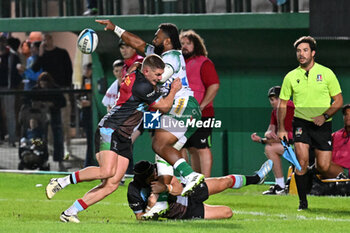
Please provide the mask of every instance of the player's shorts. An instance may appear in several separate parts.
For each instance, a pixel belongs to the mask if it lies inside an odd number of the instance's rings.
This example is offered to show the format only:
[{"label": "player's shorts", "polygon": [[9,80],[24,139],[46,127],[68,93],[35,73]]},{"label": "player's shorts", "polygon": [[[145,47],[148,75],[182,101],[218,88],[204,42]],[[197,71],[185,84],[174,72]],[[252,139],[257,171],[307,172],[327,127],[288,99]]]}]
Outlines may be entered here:
[{"label": "player's shorts", "polygon": [[119,155],[129,159],[129,161],[132,157],[132,143],[130,138],[127,138],[117,133],[117,131],[110,128],[99,127],[101,128],[97,128],[95,135],[95,152],[97,153],[104,150],[110,150],[118,154]]},{"label": "player's shorts", "polygon": [[174,174],[174,170],[172,166],[165,160],[158,155],[156,153],[155,157],[155,161],[157,166],[157,172],[158,176],[162,176],[166,175],[173,176]]},{"label": "player's shorts", "polygon": [[[207,128],[202,127],[197,129],[194,134],[192,134],[190,138],[189,138],[184,146],[184,148],[194,147],[194,148],[198,149],[211,148],[212,143],[212,139],[211,137],[212,133],[212,129],[211,127]],[[207,120],[212,118],[210,117],[201,117],[202,121],[206,121]]]},{"label": "player's shorts", "polygon": [[188,197],[188,203],[187,210],[183,218],[184,219],[193,219],[198,218],[203,219],[204,217],[204,206],[203,202],[207,200],[209,196],[209,192],[207,184],[204,182],[198,186],[194,189],[194,193]]},{"label": "player's shorts", "polygon": [[161,121],[162,123],[161,128],[171,133],[179,139],[184,136],[188,139],[195,132],[197,128],[195,122],[201,119],[201,112],[198,103],[194,97],[190,96],[185,96],[187,97],[182,97],[175,99],[172,107],[168,114],[161,116]]},{"label": "player's shorts", "polygon": [[298,118],[294,117],[293,122],[293,130],[294,142],[300,142],[308,144],[314,148],[315,148],[322,151],[332,151],[332,140],[331,136],[332,132],[332,125],[331,121],[329,122],[325,122],[322,126],[318,126],[313,123],[313,122]]}]

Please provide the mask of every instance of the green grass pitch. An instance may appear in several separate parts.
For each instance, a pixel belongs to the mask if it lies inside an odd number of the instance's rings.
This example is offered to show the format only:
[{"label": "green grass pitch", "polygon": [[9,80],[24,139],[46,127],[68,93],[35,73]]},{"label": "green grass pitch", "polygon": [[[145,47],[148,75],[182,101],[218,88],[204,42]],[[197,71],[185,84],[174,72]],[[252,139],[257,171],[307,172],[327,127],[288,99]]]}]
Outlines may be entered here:
[{"label": "green grass pitch", "polygon": [[[176,221],[172,220],[139,222],[135,220],[133,213],[128,207],[126,195],[127,185],[121,187],[114,193],[102,201],[90,207],[85,211],[79,214],[81,224],[63,223],[59,221],[59,215],[77,199],[82,197],[86,191],[98,184],[98,182],[88,182],[72,185],[61,191],[51,200],[47,200],[45,193],[45,187],[52,175],[31,175],[0,173],[0,232],[47,232],[51,233],[66,232],[92,232],[96,233],[109,232],[137,233],[141,232],[154,233],[170,233],[177,232],[192,233],[213,232],[217,233],[228,232],[252,232],[256,233],[263,232],[273,233],[278,232],[291,232],[295,233],[316,232],[349,232],[350,224],[350,199],[345,197],[308,197],[310,210],[300,212],[296,210],[298,206],[298,198],[294,196],[264,196],[260,193],[267,189],[268,185],[255,185],[244,187],[238,190],[228,190],[224,192],[210,197],[205,203],[216,205],[228,205],[234,212],[232,219],[220,220],[212,220]],[[42,183],[41,187],[35,186]]]}]

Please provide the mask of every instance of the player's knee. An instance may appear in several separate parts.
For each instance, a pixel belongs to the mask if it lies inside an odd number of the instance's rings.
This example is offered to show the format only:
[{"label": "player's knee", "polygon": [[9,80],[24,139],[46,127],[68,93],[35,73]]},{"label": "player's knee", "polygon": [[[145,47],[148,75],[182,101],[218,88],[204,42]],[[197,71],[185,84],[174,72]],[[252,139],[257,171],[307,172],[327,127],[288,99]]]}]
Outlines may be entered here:
[{"label": "player's knee", "polygon": [[233,212],[232,212],[231,208],[227,207],[225,207],[224,211],[223,209],[224,218],[231,218],[233,216]]},{"label": "player's knee", "polygon": [[321,162],[317,162],[317,170],[321,173],[325,173],[329,170],[330,166],[330,162],[324,161],[319,161]]},{"label": "player's knee", "polygon": [[265,154],[269,159],[269,157],[271,154],[272,150],[272,146],[270,144],[266,144],[268,145],[265,145]]},{"label": "player's knee", "polygon": [[152,149],[153,149],[155,153],[160,154],[162,154],[162,150],[164,149],[164,144],[155,142],[153,143],[152,144]]},{"label": "player's knee", "polygon": [[106,179],[111,177],[114,176],[115,173],[113,169],[109,168],[107,169],[101,169],[100,175],[100,179]]}]

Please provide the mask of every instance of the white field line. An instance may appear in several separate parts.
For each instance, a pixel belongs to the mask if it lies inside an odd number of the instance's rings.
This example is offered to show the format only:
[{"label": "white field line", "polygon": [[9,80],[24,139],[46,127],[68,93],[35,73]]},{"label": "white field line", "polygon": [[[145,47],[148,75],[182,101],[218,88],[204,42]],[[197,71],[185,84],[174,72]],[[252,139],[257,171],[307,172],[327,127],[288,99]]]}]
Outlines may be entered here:
[{"label": "white field line", "polygon": [[311,221],[317,220],[322,221],[341,222],[350,222],[350,219],[346,219],[332,218],[321,216],[311,217],[307,217],[303,215],[299,214],[295,215],[277,214],[268,214],[264,212],[243,211],[234,210],[233,211],[234,215],[238,214],[245,215],[259,216],[274,217],[278,218],[282,220],[291,220],[295,219],[301,221],[299,220],[304,220],[308,221],[313,220]]},{"label": "white field line", "polygon": [[[51,202],[68,203],[72,203],[74,202],[73,198],[72,200],[37,200],[31,199],[33,200],[25,199],[1,199],[0,197],[0,203],[3,202],[11,201],[12,203],[13,201],[20,202],[39,202]],[[125,203],[115,202],[108,202],[102,201],[95,204],[96,205],[108,205],[125,206],[129,206],[128,203],[124,202]]]}]

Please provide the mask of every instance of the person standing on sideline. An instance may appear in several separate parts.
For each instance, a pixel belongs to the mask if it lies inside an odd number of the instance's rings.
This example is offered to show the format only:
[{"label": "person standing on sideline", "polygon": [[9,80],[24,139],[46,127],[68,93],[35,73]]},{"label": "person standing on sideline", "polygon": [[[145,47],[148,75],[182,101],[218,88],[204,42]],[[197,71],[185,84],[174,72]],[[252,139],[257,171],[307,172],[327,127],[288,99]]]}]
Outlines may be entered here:
[{"label": "person standing on sideline", "polygon": [[[86,94],[80,96],[80,98],[77,102],[80,109],[80,122],[83,128],[85,133],[87,146],[86,155],[84,163],[84,167],[93,166],[97,163],[95,163],[93,148],[92,145],[93,141],[92,118],[92,98],[90,93],[86,93]],[[83,72],[82,89],[87,90],[91,90],[92,88],[92,63],[88,63],[83,66]]]},{"label": "person standing on sideline", "polygon": [[295,105],[295,113],[293,121],[294,142],[297,157],[301,167],[301,171],[296,170],[295,178],[300,202],[298,210],[303,210],[308,208],[307,196],[306,195],[309,187],[310,175],[308,171],[309,155],[309,147],[315,148],[317,170],[326,178],[331,163],[332,153],[332,127],[331,123],[332,117],[343,105],[343,99],[339,83],[335,75],[332,70],[315,62],[316,47],[316,43],[315,39],[309,36],[304,36],[295,41],[294,45],[299,66],[295,69],[289,72],[284,78],[280,95],[280,103],[277,110],[278,118],[278,137],[282,140],[285,136],[288,140],[288,133],[285,127],[285,120],[288,100],[292,97]]},{"label": "person standing on sideline", "polygon": [[[257,142],[265,145],[265,154],[267,158],[272,160],[274,165],[272,169],[275,177],[275,185],[271,186],[267,191],[263,192],[263,195],[278,195],[285,194],[285,183],[283,174],[281,157],[284,152],[284,148],[281,143],[277,136],[277,113],[276,113],[279,102],[279,98],[281,87],[279,86],[273,86],[268,91],[268,95],[269,101],[273,109],[271,115],[270,123],[266,132],[265,133],[265,138],[262,138],[255,133],[251,134],[251,139],[255,142]],[[285,119],[285,129],[287,130],[288,134],[289,141],[291,142],[293,138],[293,130],[292,123],[294,115],[294,106],[293,102],[289,100],[287,104],[287,111]]]},{"label": "person standing on sideline", "polygon": [[[192,30],[188,30],[180,33],[180,39],[182,47],[182,52],[186,62],[186,72],[190,87],[194,94],[195,99],[198,101],[202,114],[202,121],[210,120],[210,118],[214,118],[214,112],[213,101],[219,89],[219,78],[212,61],[207,57],[208,55],[204,41],[197,33]],[[213,160],[212,153],[210,148],[212,143],[211,134],[212,136],[212,128],[203,128],[198,129],[188,140],[184,146],[189,152],[191,156],[191,165],[194,171],[201,173],[207,177],[211,177],[211,172]],[[186,150],[182,149],[184,154],[185,152],[187,156]]]},{"label": "person standing on sideline", "polygon": [[[40,45],[39,50],[39,55],[32,67],[33,71],[36,72],[40,70],[41,67],[43,71],[48,72],[52,77],[54,81],[60,89],[72,89],[72,63],[69,55],[66,49],[60,48],[56,46],[55,47],[53,35],[45,32],[43,35],[43,40]],[[75,103],[74,94],[64,94],[66,101],[66,107],[62,109],[62,121],[64,129],[64,150],[62,154],[62,157],[68,158],[71,153],[70,144],[70,138],[69,131],[71,124],[72,113],[74,115],[74,109]]]}]

